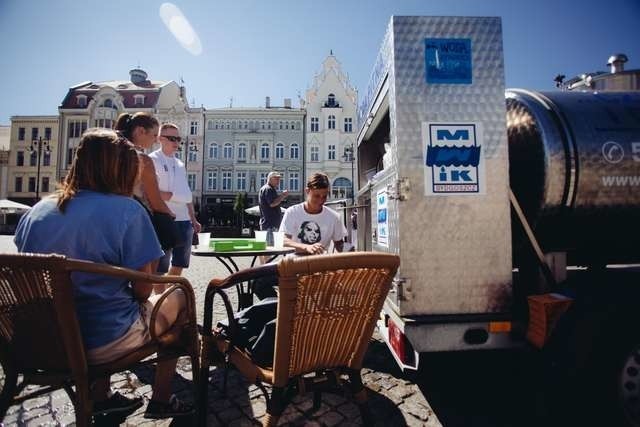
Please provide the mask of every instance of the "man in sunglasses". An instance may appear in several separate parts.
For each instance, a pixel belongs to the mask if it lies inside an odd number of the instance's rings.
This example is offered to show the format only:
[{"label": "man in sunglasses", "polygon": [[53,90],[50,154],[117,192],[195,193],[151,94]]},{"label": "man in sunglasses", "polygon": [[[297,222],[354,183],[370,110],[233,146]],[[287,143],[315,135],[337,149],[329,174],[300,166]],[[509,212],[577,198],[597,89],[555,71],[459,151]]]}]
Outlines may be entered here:
[{"label": "man in sunglasses", "polygon": [[178,127],[171,123],[161,124],[158,140],[162,147],[149,155],[153,160],[157,176],[161,196],[169,208],[176,215],[175,220],[182,238],[173,249],[168,249],[160,260],[157,271],[159,273],[168,273],[172,275],[180,275],[183,269],[189,266],[192,241],[194,232],[200,232],[201,226],[195,217],[192,200],[192,194],[188,185],[185,164],[174,156],[180,146],[181,140]]}]

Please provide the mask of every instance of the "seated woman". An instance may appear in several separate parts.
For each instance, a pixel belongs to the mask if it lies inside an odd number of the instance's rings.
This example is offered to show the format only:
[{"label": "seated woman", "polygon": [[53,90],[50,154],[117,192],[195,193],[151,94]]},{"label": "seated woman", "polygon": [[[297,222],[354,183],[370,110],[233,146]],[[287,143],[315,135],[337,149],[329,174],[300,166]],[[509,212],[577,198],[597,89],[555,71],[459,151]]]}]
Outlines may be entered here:
[{"label": "seated woman", "polygon": [[[152,273],[151,264],[164,254],[161,248],[148,215],[142,206],[131,197],[138,176],[140,160],[133,145],[112,131],[104,129],[90,129],[83,134],[72,165],[60,189],[56,194],[37,203],[19,222],[14,240],[20,252],[50,253]],[[131,282],[119,278],[76,273],[72,276],[77,314],[89,364],[97,364],[112,361],[149,341],[149,316],[159,295],[149,298],[154,284],[146,282]],[[145,414],[146,418],[163,418],[193,414],[193,407],[176,399],[171,393],[171,380],[175,372],[176,360],[158,363],[152,399]],[[93,385],[94,415],[133,410],[142,405],[142,398],[130,399],[110,391],[109,378],[103,378]],[[155,331],[160,334],[168,329],[186,308],[185,294],[176,292],[170,295],[161,306]]]}]

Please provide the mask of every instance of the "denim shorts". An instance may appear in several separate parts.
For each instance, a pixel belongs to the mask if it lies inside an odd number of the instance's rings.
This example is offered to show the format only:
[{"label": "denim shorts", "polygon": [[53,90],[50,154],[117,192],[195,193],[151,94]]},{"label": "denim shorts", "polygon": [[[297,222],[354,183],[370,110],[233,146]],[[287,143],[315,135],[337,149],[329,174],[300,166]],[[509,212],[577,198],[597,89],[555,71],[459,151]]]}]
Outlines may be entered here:
[{"label": "denim shorts", "polygon": [[176,267],[187,268],[189,267],[190,256],[192,247],[192,240],[194,230],[191,221],[176,221],[176,225],[180,233],[181,241],[172,249],[165,250],[165,255],[160,260],[157,269],[157,273],[167,273],[169,269],[169,265]]}]

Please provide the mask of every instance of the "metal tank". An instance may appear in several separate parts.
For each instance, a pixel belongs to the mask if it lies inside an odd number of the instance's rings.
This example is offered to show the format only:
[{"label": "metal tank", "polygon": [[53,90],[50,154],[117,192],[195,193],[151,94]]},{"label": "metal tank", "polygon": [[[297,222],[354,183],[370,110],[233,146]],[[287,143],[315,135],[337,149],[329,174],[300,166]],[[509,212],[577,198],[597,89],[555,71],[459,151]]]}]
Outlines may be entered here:
[{"label": "metal tank", "polygon": [[567,251],[570,261],[580,264],[640,261],[640,123],[640,91],[595,92],[562,91],[540,92],[514,89],[506,91],[507,117],[511,186],[545,252]]}]

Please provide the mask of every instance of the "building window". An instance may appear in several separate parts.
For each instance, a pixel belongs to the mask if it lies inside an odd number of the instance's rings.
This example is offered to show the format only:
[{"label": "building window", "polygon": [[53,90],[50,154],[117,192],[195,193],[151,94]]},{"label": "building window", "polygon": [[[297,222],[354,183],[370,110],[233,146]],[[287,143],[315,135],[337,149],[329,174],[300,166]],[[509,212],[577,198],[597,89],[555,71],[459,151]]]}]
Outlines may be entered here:
[{"label": "building window", "polygon": [[67,165],[71,165],[72,162],[75,154],[75,148],[69,148],[67,151]]},{"label": "building window", "polygon": [[313,162],[319,162],[319,147],[317,146],[313,146],[311,147],[310,148],[310,161]]},{"label": "building window", "polygon": [[266,184],[266,180],[268,175],[268,172],[260,172],[260,187],[264,186]]},{"label": "building window", "polygon": [[293,192],[299,191],[299,173],[297,172],[290,172],[289,175],[289,185],[288,187],[289,191],[295,191]]},{"label": "building window", "polygon": [[283,129],[283,122],[281,121],[278,122],[279,129],[283,130],[281,129]]},{"label": "building window", "polygon": [[289,122],[285,122],[285,129],[287,129],[288,131],[289,127]]},{"label": "building window", "polygon": [[192,150],[189,150],[188,153],[188,162],[197,162],[197,152]]},{"label": "building window", "polygon": [[33,127],[35,128],[32,128],[31,136],[31,140],[37,140],[38,138],[39,133],[39,129],[37,127]]},{"label": "building window", "polygon": [[101,107],[110,108],[115,108],[115,107],[112,100],[110,99],[106,99],[101,106]]},{"label": "building window", "polygon": [[29,166],[37,166],[37,153],[36,151],[32,151],[30,155]]},{"label": "building window", "polygon": [[22,177],[16,177],[15,180],[15,192],[22,192]]},{"label": "building window", "polygon": [[268,144],[265,143],[261,145],[261,161],[268,161],[270,158],[270,148]]},{"label": "building window", "polygon": [[275,149],[275,158],[278,159],[284,159],[284,144],[280,143],[277,143]]},{"label": "building window", "polygon": [[325,106],[330,107],[334,107],[336,106],[335,95],[331,93],[331,94],[328,95],[327,105]]},{"label": "building window", "polygon": [[223,158],[226,159],[232,159],[233,157],[233,148],[231,144],[229,143],[225,143],[223,149]]},{"label": "building window", "polygon": [[232,189],[232,172],[228,171],[222,173],[222,190],[225,191],[231,191]]},{"label": "building window", "polygon": [[87,105],[87,96],[85,95],[78,95],[77,98],[77,106],[80,108],[85,108]]},{"label": "building window", "polygon": [[269,121],[268,120],[267,125],[268,130],[271,130],[272,128],[272,123],[273,122]]},{"label": "building window", "polygon": [[51,160],[51,152],[49,151],[44,151],[43,153],[42,162],[42,166],[50,166]]},{"label": "building window", "polygon": [[230,129],[231,123],[230,125],[230,121],[225,121],[225,127],[226,129]]},{"label": "building window", "polygon": [[85,121],[70,121],[68,127],[68,134],[69,138],[78,138],[86,131],[87,127],[87,122]]},{"label": "building window", "polygon": [[138,94],[134,95],[134,105],[137,106],[143,106],[144,104],[145,96],[143,95]]},{"label": "building window", "polygon": [[248,129],[248,121],[244,121],[243,126],[244,129]]},{"label": "building window", "polygon": [[299,147],[297,143],[293,143],[290,147],[290,159],[298,159],[299,157]]},{"label": "building window", "polygon": [[17,151],[16,154],[16,166],[24,166],[24,152],[22,151]]},{"label": "building window", "polygon": [[46,127],[45,130],[45,134],[44,138],[47,140],[51,140],[52,130],[52,128],[50,127]]},{"label": "building window", "polygon": [[174,157],[178,159],[183,160],[182,157],[183,155],[181,150],[179,150],[174,153]]},{"label": "building window", "polygon": [[238,154],[237,158],[238,162],[246,162],[247,151],[246,144],[244,143],[240,143],[238,146]]},{"label": "building window", "polygon": [[101,128],[112,129],[113,127],[113,120],[109,119],[98,119],[94,121],[94,126],[97,127]]},{"label": "building window", "polygon": [[207,174],[207,190],[216,190],[217,188],[217,171],[208,171]]},{"label": "building window", "polygon": [[198,121],[191,121],[190,124],[190,135],[197,135],[198,133]]},{"label": "building window", "polygon": [[207,123],[207,129],[209,130],[213,130],[214,128],[214,121],[212,120],[208,120]]},{"label": "building window", "polygon": [[18,140],[20,141],[24,141],[25,137],[25,128],[23,127],[19,127],[18,132]]},{"label": "building window", "polygon": [[340,177],[336,179],[331,187],[332,191],[332,198],[344,198],[351,197],[352,186],[351,182],[348,178]]},{"label": "building window", "polygon": [[49,177],[43,177],[42,179],[41,190],[42,192],[47,193],[50,191],[49,188]]},{"label": "building window", "polygon": [[312,117],[311,120],[311,132],[318,132],[319,130],[319,119],[316,117]]},{"label": "building window", "polygon": [[328,144],[327,159],[330,160],[335,160],[336,158],[336,146],[332,144],[330,144],[329,146]]},{"label": "building window", "polygon": [[247,173],[245,172],[237,172],[237,185],[236,190],[241,191],[246,191],[246,181]]},{"label": "building window", "polygon": [[209,146],[209,158],[212,159],[217,159],[218,155],[218,145],[215,143],[211,143]]},{"label": "building window", "polygon": [[329,115],[328,118],[327,128],[330,129],[335,129],[335,121],[336,123],[335,116],[333,115]]},{"label": "building window", "polygon": [[36,178],[34,177],[29,177],[28,182],[28,192],[35,192],[36,190]]},{"label": "building window", "polygon": [[196,174],[194,173],[188,173],[187,175],[187,179],[189,188],[192,192],[195,191],[196,187]]},{"label": "building window", "polygon": [[352,118],[344,118],[344,132],[353,132],[353,128],[352,124],[353,124]]}]

